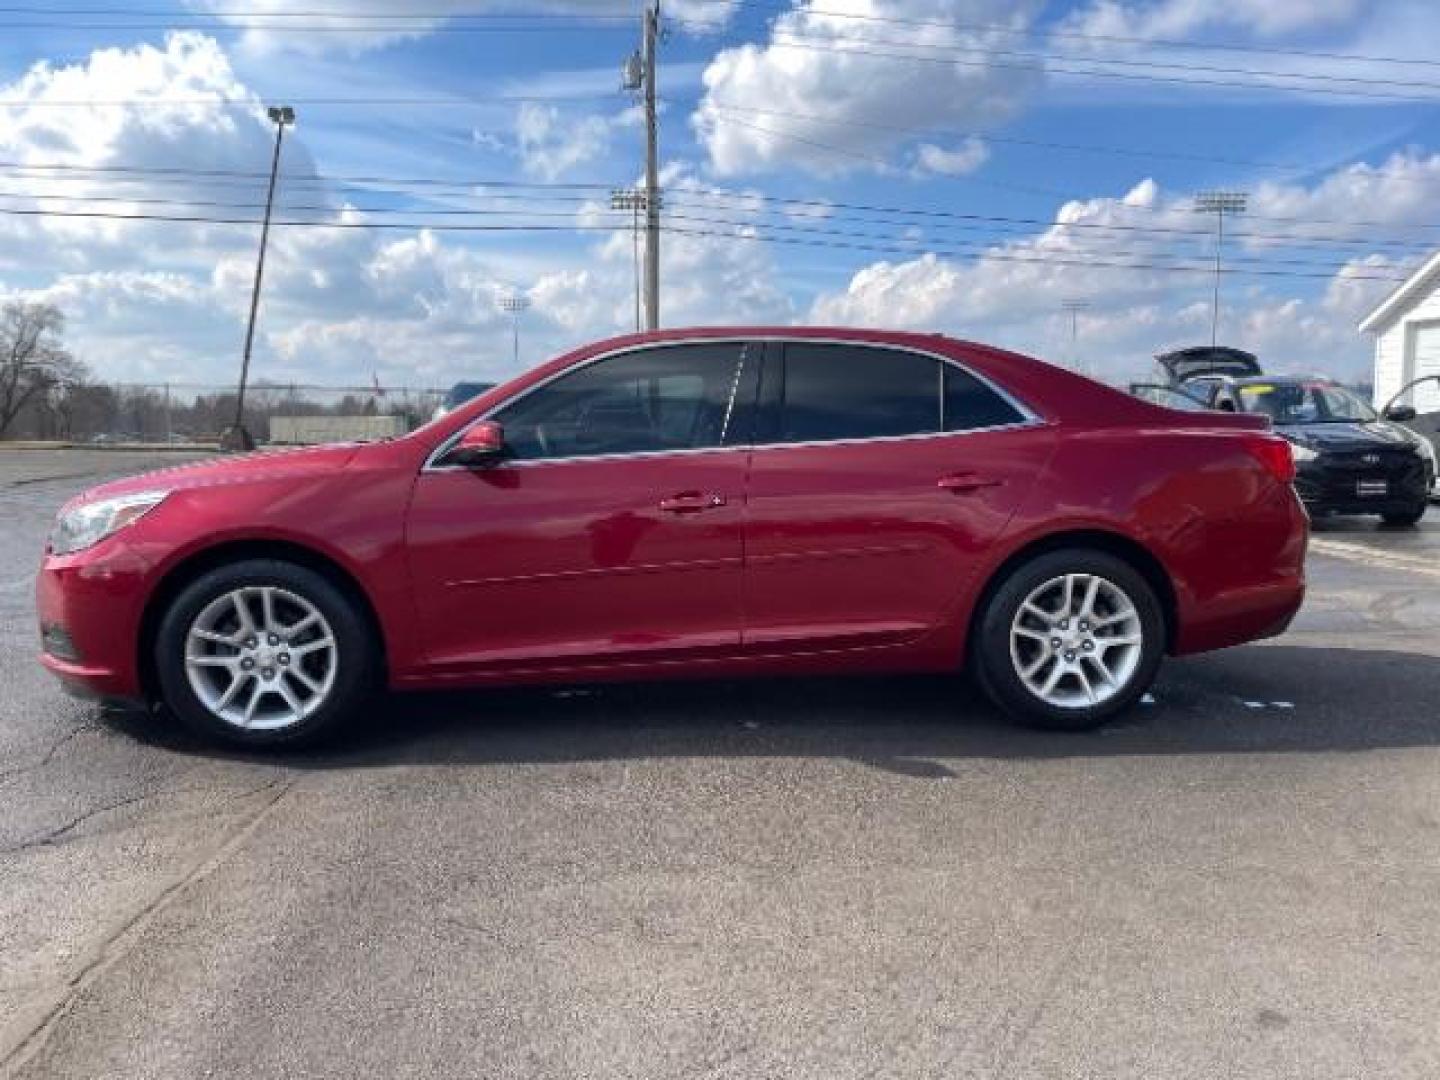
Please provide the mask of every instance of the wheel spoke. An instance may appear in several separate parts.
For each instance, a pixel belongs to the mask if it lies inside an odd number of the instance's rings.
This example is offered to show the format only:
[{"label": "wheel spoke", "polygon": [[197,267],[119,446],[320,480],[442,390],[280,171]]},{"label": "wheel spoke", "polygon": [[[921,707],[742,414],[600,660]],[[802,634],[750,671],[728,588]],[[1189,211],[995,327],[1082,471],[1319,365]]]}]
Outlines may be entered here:
[{"label": "wheel spoke", "polygon": [[186,664],[191,667],[214,667],[232,669],[238,665],[238,658],[233,656],[203,655],[191,655],[186,657]]},{"label": "wheel spoke", "polygon": [[1097,700],[1097,695],[1088,675],[1085,670],[1084,663],[1082,662],[1075,666],[1074,671],[1084,691],[1087,698],[1093,705]]},{"label": "wheel spoke", "polygon": [[1140,634],[1125,634],[1101,637],[1095,639],[1097,650],[1107,650],[1113,647],[1123,645],[1139,645],[1143,641]]},{"label": "wheel spoke", "polygon": [[253,634],[256,629],[252,614],[245,596],[245,590],[241,589],[231,594],[231,602],[240,623],[242,634]]},{"label": "wheel spoke", "polygon": [[301,657],[321,649],[331,649],[335,643],[333,638],[328,635],[290,648],[292,657]]},{"label": "wheel spoke", "polygon": [[1088,617],[1093,614],[1095,602],[1101,585],[1101,579],[1097,576],[1089,576],[1088,585],[1078,614],[1083,617]]},{"label": "wheel spoke", "polygon": [[273,594],[274,590],[270,588],[260,588],[262,619],[261,629],[267,633],[274,633],[278,628],[274,612]]},{"label": "wheel spoke", "polygon": [[1014,629],[1014,633],[1020,636],[1024,637],[1044,643],[1048,643],[1050,636],[1047,632],[1023,626],[1017,624]]},{"label": "wheel spoke", "polygon": [[282,671],[276,679],[275,688],[291,709],[294,719],[298,721],[303,718],[303,706],[299,698],[287,680],[287,672]]},{"label": "wheel spoke", "polygon": [[1026,613],[1039,620],[1048,627],[1052,623],[1055,618],[1055,613],[1043,610],[1031,601],[1027,600],[1022,606],[1022,612]]},{"label": "wheel spoke", "polygon": [[323,688],[322,684],[314,679],[300,667],[292,667],[287,670],[288,675],[294,678],[302,685],[313,694],[318,694],[322,692]]},{"label": "wheel spoke", "polygon": [[1039,689],[1039,694],[1043,697],[1047,697],[1053,692],[1065,673],[1065,666],[1057,656],[1054,665],[1043,685]]},{"label": "wheel spoke", "polygon": [[246,683],[252,680],[253,676],[246,673],[237,671],[228,686],[215,703],[213,707],[215,711],[221,711],[229,706]]},{"label": "wheel spoke", "polygon": [[266,693],[259,680],[252,677],[252,691],[244,709],[241,725],[248,728],[253,722],[259,699]]},{"label": "wheel spoke", "polygon": [[1058,664],[1059,660],[1054,654],[1047,651],[1041,654],[1028,668],[1021,672],[1022,677],[1027,683],[1032,681],[1048,661],[1054,661]]},{"label": "wheel spoke", "polygon": [[1064,587],[1063,598],[1059,614],[1063,618],[1071,616],[1073,607],[1075,575],[1067,574],[1064,578]]},{"label": "wheel spoke", "polygon": [[280,635],[287,640],[293,640],[294,636],[320,620],[317,612],[312,611],[293,624],[279,629]]},{"label": "wheel spoke", "polygon": [[216,632],[193,627],[190,631],[191,637],[215,644],[236,648],[240,648],[240,642],[233,636],[221,634]]}]

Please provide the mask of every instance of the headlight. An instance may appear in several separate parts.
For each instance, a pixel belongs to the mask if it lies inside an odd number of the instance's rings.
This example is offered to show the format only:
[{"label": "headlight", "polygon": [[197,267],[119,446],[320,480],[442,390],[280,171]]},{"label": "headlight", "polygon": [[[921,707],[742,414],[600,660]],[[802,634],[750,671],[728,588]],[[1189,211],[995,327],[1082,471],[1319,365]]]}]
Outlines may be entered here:
[{"label": "headlight", "polygon": [[1292,441],[1291,446],[1292,456],[1296,463],[1312,462],[1318,458],[1318,452],[1311,448]]},{"label": "headlight", "polygon": [[117,531],[133,523],[166,498],[168,491],[146,491],[80,504],[62,512],[57,519],[49,540],[50,551],[57,555],[69,554],[89,547]]}]

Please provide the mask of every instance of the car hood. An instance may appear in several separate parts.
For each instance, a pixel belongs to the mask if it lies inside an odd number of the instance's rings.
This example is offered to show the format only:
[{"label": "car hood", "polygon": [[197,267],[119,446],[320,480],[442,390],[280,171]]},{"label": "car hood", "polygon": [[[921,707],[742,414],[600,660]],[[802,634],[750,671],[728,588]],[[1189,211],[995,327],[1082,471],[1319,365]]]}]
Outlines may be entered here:
[{"label": "car hood", "polygon": [[145,490],[194,488],[295,476],[299,477],[332,472],[345,466],[364,448],[362,443],[349,443],[264,451],[235,456],[220,456],[153,471],[103,484],[84,492],[72,504]]},{"label": "car hood", "polygon": [[1315,451],[1342,452],[1356,450],[1392,448],[1398,446],[1415,445],[1420,438],[1408,429],[1388,421],[1378,420],[1363,422],[1341,422],[1294,424],[1276,424],[1275,432]]}]

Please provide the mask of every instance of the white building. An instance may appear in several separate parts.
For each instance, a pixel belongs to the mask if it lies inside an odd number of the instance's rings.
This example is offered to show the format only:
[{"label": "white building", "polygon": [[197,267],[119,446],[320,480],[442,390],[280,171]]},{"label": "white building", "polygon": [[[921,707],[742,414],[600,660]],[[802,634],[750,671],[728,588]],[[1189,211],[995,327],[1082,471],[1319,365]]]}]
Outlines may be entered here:
[{"label": "white building", "polygon": [[[1360,325],[1360,331],[1375,335],[1374,398],[1377,407],[1382,407],[1406,384],[1425,375],[1440,375],[1440,251],[1384,300]],[[1429,381],[1414,389],[1401,403],[1413,405],[1421,414],[1440,411],[1440,382]]]}]

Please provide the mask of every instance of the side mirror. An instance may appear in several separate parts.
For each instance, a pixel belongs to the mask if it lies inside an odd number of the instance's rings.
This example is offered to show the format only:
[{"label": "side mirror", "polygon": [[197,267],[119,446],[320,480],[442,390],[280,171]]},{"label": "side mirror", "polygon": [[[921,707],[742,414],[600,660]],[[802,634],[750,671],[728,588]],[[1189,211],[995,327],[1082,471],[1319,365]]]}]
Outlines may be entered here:
[{"label": "side mirror", "polygon": [[1416,409],[1410,406],[1402,405],[1392,405],[1384,412],[1384,418],[1391,421],[1400,422],[1407,422],[1415,419],[1417,415]]},{"label": "side mirror", "polygon": [[446,464],[458,465],[470,468],[484,468],[496,464],[503,457],[505,449],[505,439],[502,425],[495,421],[481,420],[466,430],[445,456],[444,460]]}]

